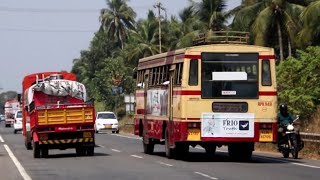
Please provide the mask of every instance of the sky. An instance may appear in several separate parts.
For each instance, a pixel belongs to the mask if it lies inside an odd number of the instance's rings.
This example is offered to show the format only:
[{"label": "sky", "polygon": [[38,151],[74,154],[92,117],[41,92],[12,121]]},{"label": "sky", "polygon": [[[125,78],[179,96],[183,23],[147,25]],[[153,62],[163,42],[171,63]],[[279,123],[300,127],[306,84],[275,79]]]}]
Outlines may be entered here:
[{"label": "sky", "polygon": [[[99,27],[99,19],[100,9],[105,8],[106,4],[105,0],[14,0],[0,0],[0,93],[8,91],[14,91],[21,93],[21,85],[23,77],[28,74],[47,71],[71,71],[73,64],[73,59],[78,58],[81,50],[88,49],[91,40]],[[131,0],[129,4],[137,14],[137,18],[145,18],[149,9],[155,10],[153,7],[159,0]],[[172,15],[176,15],[185,7],[189,4],[189,0],[160,0],[160,2],[166,7],[168,18]],[[241,0],[227,0],[228,5],[226,9],[230,9],[240,4]]]}]

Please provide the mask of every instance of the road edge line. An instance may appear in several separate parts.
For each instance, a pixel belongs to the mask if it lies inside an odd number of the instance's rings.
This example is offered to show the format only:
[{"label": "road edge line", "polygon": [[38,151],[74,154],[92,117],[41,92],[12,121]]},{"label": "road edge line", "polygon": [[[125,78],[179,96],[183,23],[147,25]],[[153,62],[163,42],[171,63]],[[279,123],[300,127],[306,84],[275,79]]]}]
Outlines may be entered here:
[{"label": "road edge line", "polygon": [[0,136],[0,142],[3,143],[5,142],[1,135]]},{"label": "road edge line", "polygon": [[32,180],[30,176],[27,173],[21,164],[15,156],[7,144],[4,144],[4,148],[5,148],[9,156],[17,168],[24,180]]}]

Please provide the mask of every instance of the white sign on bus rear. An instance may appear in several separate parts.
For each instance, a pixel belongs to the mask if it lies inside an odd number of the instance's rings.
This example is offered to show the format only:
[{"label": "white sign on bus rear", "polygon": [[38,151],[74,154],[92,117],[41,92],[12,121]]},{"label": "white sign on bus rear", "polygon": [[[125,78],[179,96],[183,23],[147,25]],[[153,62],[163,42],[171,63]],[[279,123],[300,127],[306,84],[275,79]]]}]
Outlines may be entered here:
[{"label": "white sign on bus rear", "polygon": [[247,73],[245,72],[212,72],[212,80],[215,81],[226,81],[243,80],[247,80]]}]

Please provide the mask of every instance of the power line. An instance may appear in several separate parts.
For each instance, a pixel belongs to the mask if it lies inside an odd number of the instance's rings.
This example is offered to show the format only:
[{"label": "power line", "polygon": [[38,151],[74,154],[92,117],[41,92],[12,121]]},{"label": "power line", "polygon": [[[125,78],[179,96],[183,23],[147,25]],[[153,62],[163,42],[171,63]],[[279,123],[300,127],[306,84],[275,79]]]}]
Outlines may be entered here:
[{"label": "power line", "polygon": [[4,28],[0,27],[0,31],[15,32],[37,32],[54,33],[92,33],[98,31],[96,30],[74,30],[68,29],[70,30],[66,29],[52,29],[54,30],[46,29],[30,29],[22,28],[24,29],[20,28]]},{"label": "power line", "polygon": [[28,13],[100,13],[101,10],[99,9],[46,9],[28,8],[18,8],[4,7],[0,7],[0,11],[7,12],[15,12],[19,13],[19,12],[23,13],[27,12]]}]

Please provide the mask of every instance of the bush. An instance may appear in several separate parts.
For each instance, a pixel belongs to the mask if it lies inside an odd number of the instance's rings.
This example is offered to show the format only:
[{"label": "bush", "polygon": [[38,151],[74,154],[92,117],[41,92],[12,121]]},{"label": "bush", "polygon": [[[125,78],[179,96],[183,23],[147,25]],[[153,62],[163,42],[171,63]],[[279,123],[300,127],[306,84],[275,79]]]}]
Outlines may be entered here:
[{"label": "bush", "polygon": [[320,92],[320,47],[308,47],[306,51],[298,51],[298,55],[297,58],[288,58],[287,60],[280,62],[277,68],[277,80],[279,95],[279,103],[287,103],[291,111],[295,114],[299,114],[303,117],[310,117],[315,111],[318,104],[319,106]]}]

